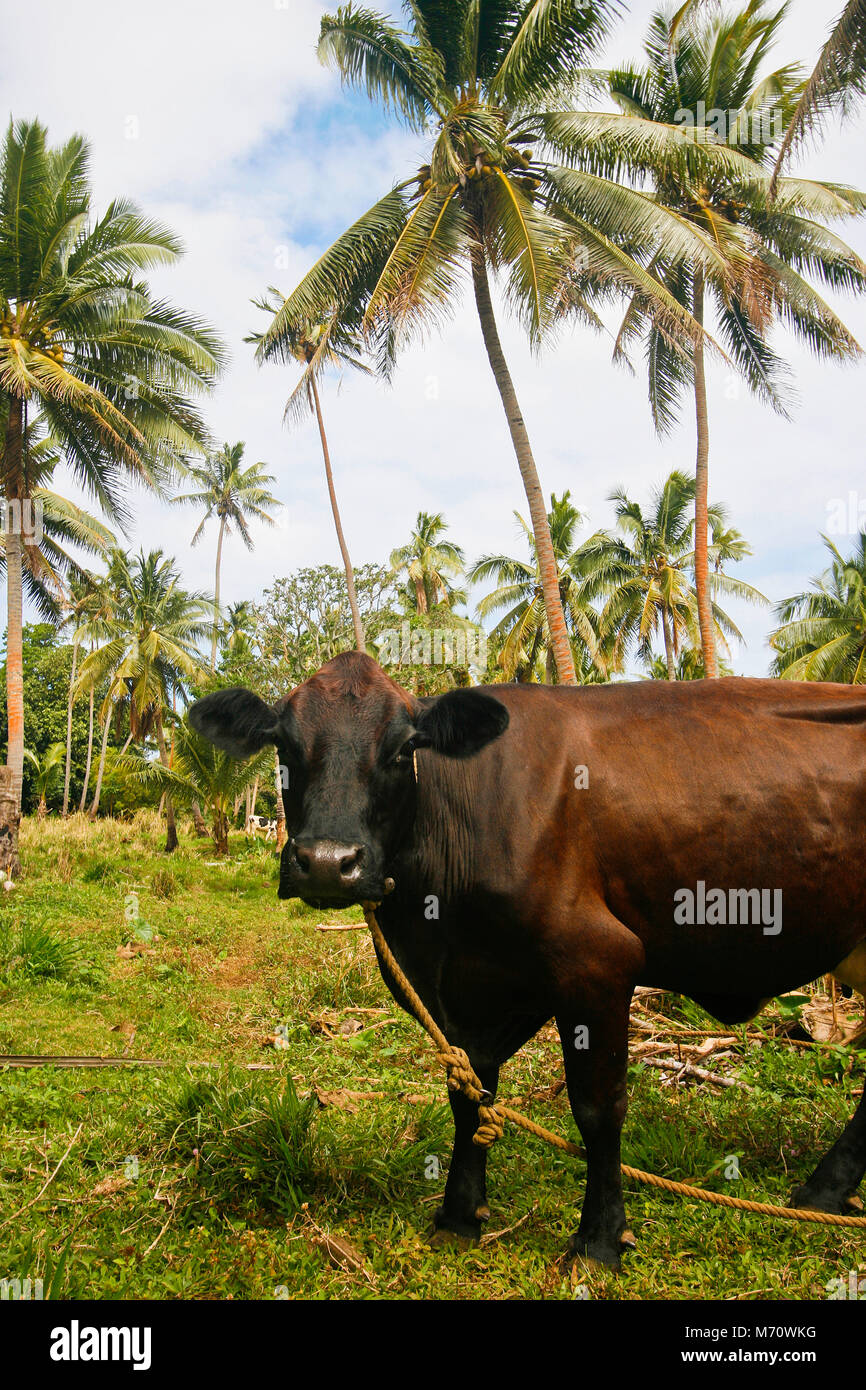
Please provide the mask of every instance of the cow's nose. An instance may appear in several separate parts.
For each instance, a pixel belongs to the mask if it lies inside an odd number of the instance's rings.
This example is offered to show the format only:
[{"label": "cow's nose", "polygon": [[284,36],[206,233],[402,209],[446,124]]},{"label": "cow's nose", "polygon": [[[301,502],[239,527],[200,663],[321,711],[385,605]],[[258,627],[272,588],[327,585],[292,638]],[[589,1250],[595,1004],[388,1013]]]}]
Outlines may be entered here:
[{"label": "cow's nose", "polygon": [[309,889],[323,894],[333,890],[344,890],[351,887],[360,875],[364,850],[362,845],[323,840],[307,841],[294,841],[293,852],[297,868]]}]

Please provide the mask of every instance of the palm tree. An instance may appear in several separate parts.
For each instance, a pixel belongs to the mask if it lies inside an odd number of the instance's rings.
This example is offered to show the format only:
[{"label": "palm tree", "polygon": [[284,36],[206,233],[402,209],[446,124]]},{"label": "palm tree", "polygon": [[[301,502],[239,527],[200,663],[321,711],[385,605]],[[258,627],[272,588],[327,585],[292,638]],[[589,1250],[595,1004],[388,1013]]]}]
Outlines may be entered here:
[{"label": "palm tree", "polygon": [[[105,641],[83,661],[78,688],[92,689],[107,681],[107,692],[102,704],[103,738],[91,817],[97,813],[109,731],[113,718],[124,704],[128,708],[130,736],[139,742],[154,734],[162,767],[169,768],[169,757],[165,739],[165,721],[175,699],[186,699],[188,683],[204,676],[204,667],[196,644],[210,631],[215,605],[202,593],[183,591],[174,562],[157,550],[130,559],[118,550],[111,557],[105,586],[113,598],[113,612],[105,623]],[[168,829],[166,852],[171,852],[178,845],[172,800],[166,797]]]},{"label": "palm tree", "polygon": [[[333,477],[331,461],[318,388],[318,379],[328,367],[340,369],[347,367],[370,374],[370,369],[361,358],[362,348],[355,335],[350,335],[334,320],[328,323],[285,323],[283,339],[283,352],[305,367],[300,379],[288,400],[284,418],[300,419],[307,409],[312,409],[316,417],[325,468],[326,480],[336,534],[345,572],[356,647],[360,651],[366,651],[366,640],[357,597],[353,568],[343,530]],[[257,306],[273,314],[278,311],[273,303],[262,301]],[[250,341],[262,341],[257,334]]]},{"label": "palm tree", "polygon": [[830,114],[838,112],[843,116],[849,115],[866,91],[866,0],[848,0],[822,51],[817,64],[804,88],[781,145],[774,169],[771,196],[775,197],[777,180],[783,166],[791,152]]},{"label": "palm tree", "polygon": [[[83,612],[92,599],[94,580],[66,547],[70,543],[92,555],[104,556],[116,542],[115,535],[94,516],[47,487],[62,459],[38,417],[25,430],[23,445],[26,496],[32,505],[31,520],[37,527],[29,532],[22,529],[22,570],[23,591],[42,615],[53,621],[59,621],[64,608],[74,617],[80,601]],[[77,633],[74,638],[67,713],[67,744],[64,786],[63,816],[67,815],[71,757],[73,691],[80,642]],[[5,571],[5,535],[0,532],[0,575]]]},{"label": "palm tree", "polygon": [[[513,513],[526,540],[530,559],[524,560],[500,554],[483,556],[466,573],[471,584],[485,584],[492,580],[498,586],[478,600],[477,613],[481,620],[506,610],[490,635],[500,646],[498,661],[508,679],[532,681],[540,664],[549,684],[554,676],[553,655],[543,598],[540,572],[532,529],[517,512]],[[561,499],[552,494],[548,522],[558,569],[560,596],[573,647],[576,668],[581,674],[581,683],[605,679],[605,661],[599,649],[596,618],[592,609],[583,605],[581,595],[583,550],[576,545],[576,533],[584,520],[566,490]]]},{"label": "palm tree", "polygon": [[[722,344],[751,389],[781,413],[785,413],[785,365],[767,343],[772,322],[782,320],[818,355],[844,361],[861,351],[848,330],[805,276],[841,290],[866,288],[866,264],[825,225],[826,221],[859,215],[866,207],[865,195],[826,183],[784,179],[775,206],[768,208],[771,181],[770,156],[776,116],[793,112],[801,85],[795,66],[760,74],[786,9],[767,14],[764,0],[751,0],[736,13],[705,17],[701,0],[692,0],[673,14],[658,11],[652,18],[645,45],[646,65],[599,74],[622,114],[588,113],[549,119],[546,133],[565,153],[594,170],[622,170],[651,186],[653,199],[693,226],[696,236],[716,242],[720,253],[715,261],[671,259],[664,243],[654,253],[651,269],[702,326],[711,300]],[[653,420],[660,434],[673,428],[682,392],[691,388],[696,417],[695,574],[702,649],[708,677],[717,675],[708,567],[708,490],[709,430],[704,343],[698,339],[686,355],[673,344],[639,290],[633,295],[616,341],[615,357],[626,362],[628,345],[639,340],[645,349]],[[683,158],[682,129],[696,137]]]},{"label": "palm tree", "polygon": [[121,772],[134,775],[146,784],[155,786],[173,798],[190,803],[200,799],[211,812],[211,834],[218,858],[228,854],[228,837],[232,807],[250,784],[257,783],[271,762],[272,754],[269,749],[246,761],[240,762],[200,736],[182,718],[175,728],[175,760],[170,769],[138,757],[128,756],[117,761]]},{"label": "palm tree", "polygon": [[359,85],[413,130],[434,139],[427,163],[391,190],[338,239],[281,305],[259,343],[259,359],[288,359],[296,324],[321,322],[366,335],[379,370],[389,373],[399,350],[413,335],[448,316],[468,271],[489,363],[504,409],[529,508],[559,680],[575,682],[574,663],[559,594],[556,561],[548,529],[545,500],[527,430],[500,339],[491,293],[490,272],[498,277],[533,346],[540,346],[550,328],[566,313],[600,326],[585,296],[591,289],[641,291],[657,310],[669,335],[690,341],[701,335],[691,315],[645,267],[647,245],[664,238],[669,253],[716,262],[717,248],[675,214],[609,179],[594,179],[592,210],[580,205],[573,185],[589,181],[545,160],[545,152],[517,148],[528,139],[545,141],[543,110],[568,87],[619,11],[618,0],[449,0],[407,0],[408,33],[372,11],[350,3],[322,20],[319,54],[349,85]]},{"label": "palm tree", "polygon": [[235,659],[246,659],[253,656],[252,640],[256,630],[255,615],[251,601],[242,600],[228,606],[223,627],[223,650]]},{"label": "palm tree", "polygon": [[866,535],[860,533],[851,556],[846,559],[826,536],[822,538],[832,557],[830,569],[812,581],[811,591],[791,597],[777,606],[776,613],[780,625],[769,639],[777,654],[770,673],[784,679],[813,680],[866,685]]},{"label": "palm tree", "polygon": [[223,538],[235,528],[249,551],[253,551],[253,543],[247,522],[250,517],[272,527],[275,523],[267,508],[281,506],[280,502],[267,488],[276,478],[261,471],[267,466],[263,463],[256,463],[243,470],[244,443],[239,442],[232,446],[226,443],[221,450],[209,455],[203,465],[187,465],[184,471],[198,485],[196,489],[171,499],[174,504],[203,506],[205,514],[192,539],[193,547],[197,544],[209,519],[215,515],[219,520],[214,589],[215,615],[212,636],[210,670],[215,670],[219,626],[220,575]]},{"label": "palm tree", "polygon": [[[51,439],[46,437],[38,416],[25,430],[23,445],[25,493],[30,507],[30,528],[21,530],[23,592],[43,616],[55,622],[59,621],[64,607],[74,614],[77,601],[70,595],[92,592],[93,579],[66,547],[70,544],[93,555],[103,556],[116,542],[115,535],[94,516],[48,487],[61,458]],[[63,816],[67,815],[71,754],[73,689],[76,675],[79,640],[77,633],[74,639],[67,714],[67,749],[64,788]],[[0,575],[6,571],[6,536],[0,531]]]},{"label": "palm tree", "polygon": [[[616,489],[609,497],[614,502],[619,536],[602,531],[585,543],[582,556],[588,575],[582,589],[583,601],[607,598],[599,617],[599,636],[612,644],[612,660],[620,666],[633,646],[642,661],[651,662],[653,642],[661,635],[669,680],[676,679],[676,661],[681,647],[700,645],[696,587],[693,581],[695,558],[693,543],[695,523],[690,511],[695,495],[695,480],[675,470],[653,494],[651,513],[645,517],[639,504],[629,498],[623,489]],[[709,554],[714,563],[710,598],[715,640],[725,646],[726,635],[743,640],[733,621],[711,598],[716,591],[757,603],[768,602],[756,589],[724,573],[720,566],[725,559],[738,560],[752,552],[737,532],[725,527],[726,515],[722,507],[710,506],[707,512],[714,539]]]},{"label": "palm tree", "polygon": [[406,592],[409,603],[419,614],[429,614],[439,603],[449,607],[456,602],[465,602],[465,594],[454,589],[451,581],[463,575],[464,553],[459,546],[443,538],[447,525],[442,514],[430,514],[422,511],[417,514],[415,527],[407,544],[394,550],[390,557],[390,565],[396,577],[405,575],[407,582]]},{"label": "palm tree", "polygon": [[[108,575],[96,576],[92,594],[81,621],[79,629],[82,644],[87,644],[91,655],[111,636],[115,610],[115,601]],[[96,686],[89,680],[86,684],[89,708],[87,756],[78,813],[83,813],[87,804],[93,755]],[[79,677],[72,689],[73,702],[85,685]],[[99,763],[104,773],[105,753],[101,748]],[[98,809],[101,775],[94,799]],[[103,742],[106,748],[109,731],[107,726],[103,732]]]},{"label": "palm tree", "polygon": [[64,759],[64,744],[58,741],[49,745],[40,758],[31,750],[25,748],[25,757],[35,766],[34,789],[39,799],[37,813],[40,820],[44,818],[47,812],[47,797],[50,786],[58,775]]},{"label": "palm tree", "polygon": [[[77,676],[78,657],[81,645],[89,636],[89,623],[96,613],[100,599],[99,591],[100,581],[92,574],[87,573],[69,579],[69,589],[67,622],[73,625],[73,654],[68,695],[63,804],[62,809],[63,819],[68,815],[70,783],[73,709]],[[94,703],[93,699],[94,691],[90,690],[90,714],[87,763],[82,797],[86,798],[92,752]]]},{"label": "palm tree", "polygon": [[[110,522],[125,520],[118,487],[129,477],[149,486],[158,484],[179,455],[201,445],[206,430],[189,398],[212,385],[221,353],[214,335],[200,321],[152,297],[139,272],[177,259],[182,248],[174,236],[123,200],[115,200],[96,221],[92,216],[87,144],[79,135],[52,150],[39,122],[10,123],[0,159],[0,484],[6,503],[20,509],[27,500],[26,425],[33,404],[78,481],[96,498]],[[22,580],[24,546],[21,535],[7,524],[6,545],[8,625],[7,686],[9,729],[8,765],[2,780],[5,824],[0,825],[0,867],[19,869],[17,839],[23,765]]]}]

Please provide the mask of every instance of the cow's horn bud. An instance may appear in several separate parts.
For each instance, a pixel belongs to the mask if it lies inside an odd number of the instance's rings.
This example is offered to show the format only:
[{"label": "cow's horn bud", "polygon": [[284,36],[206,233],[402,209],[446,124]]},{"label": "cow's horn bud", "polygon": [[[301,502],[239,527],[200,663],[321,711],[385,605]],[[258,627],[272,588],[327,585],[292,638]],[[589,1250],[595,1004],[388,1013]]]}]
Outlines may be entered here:
[{"label": "cow's horn bud", "polygon": [[395,882],[393,878],[389,877],[384,880],[384,891],[386,895],[394,891],[395,886]]}]

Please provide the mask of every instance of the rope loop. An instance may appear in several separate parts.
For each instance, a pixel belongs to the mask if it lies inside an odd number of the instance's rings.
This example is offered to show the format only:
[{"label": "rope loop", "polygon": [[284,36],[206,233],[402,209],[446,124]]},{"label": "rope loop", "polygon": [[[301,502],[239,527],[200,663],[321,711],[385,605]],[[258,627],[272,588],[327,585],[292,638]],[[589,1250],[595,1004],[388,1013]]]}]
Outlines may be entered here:
[{"label": "rope loop", "polygon": [[480,1081],[471,1065],[467,1053],[462,1049],[455,1046],[439,1052],[437,1059],[445,1069],[448,1089],[454,1092],[460,1092],[474,1102],[479,1102],[484,1094]]},{"label": "rope loop", "polygon": [[495,1104],[485,1105],[481,1104],[479,1108],[479,1122],[478,1127],[473,1137],[473,1144],[486,1149],[503,1136],[505,1127],[506,1115],[504,1108]]}]

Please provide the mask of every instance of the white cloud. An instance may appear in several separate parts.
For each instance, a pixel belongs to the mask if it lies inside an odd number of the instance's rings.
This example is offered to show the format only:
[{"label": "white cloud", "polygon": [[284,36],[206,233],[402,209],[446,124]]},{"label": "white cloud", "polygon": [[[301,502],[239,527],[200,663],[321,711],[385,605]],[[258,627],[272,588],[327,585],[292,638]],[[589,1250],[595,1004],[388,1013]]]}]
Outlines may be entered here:
[{"label": "white cloud", "polygon": [[103,199],[122,189],[132,197],[150,197],[175,187],[190,201],[234,160],[244,157],[329,86],[315,56],[321,6],[312,0],[278,4],[269,0],[146,0],[118,0],[108,7],[103,0],[35,0],[32,5],[12,7],[4,16],[4,101],[17,117],[39,116],[57,138],[79,128],[93,140],[95,191]]}]

